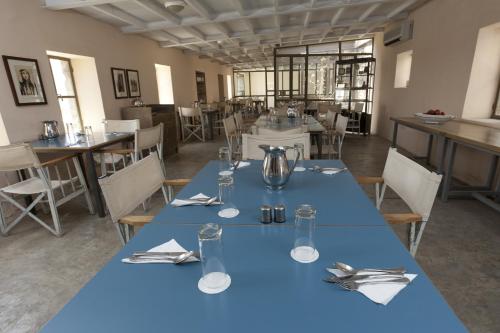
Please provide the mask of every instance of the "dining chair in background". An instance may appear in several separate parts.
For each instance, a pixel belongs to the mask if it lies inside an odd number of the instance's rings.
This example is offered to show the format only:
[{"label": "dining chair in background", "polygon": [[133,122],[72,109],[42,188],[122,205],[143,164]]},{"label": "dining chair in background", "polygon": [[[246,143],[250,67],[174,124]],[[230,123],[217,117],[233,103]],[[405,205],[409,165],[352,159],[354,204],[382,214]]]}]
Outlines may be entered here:
[{"label": "dining chair in background", "polygon": [[365,104],[364,103],[356,102],[353,111],[349,111],[349,119],[348,126],[347,126],[351,132],[355,132],[356,131],[360,136],[361,132],[361,118],[364,108]]},{"label": "dining chair in background", "polygon": [[[242,134],[242,160],[253,159],[262,160],[264,157],[264,151],[258,145],[285,146],[294,147],[295,144],[302,144],[304,147],[304,159],[308,160],[310,157],[310,133],[299,133],[301,134],[272,136],[262,135]],[[292,148],[287,151],[287,159],[293,160],[294,156],[294,152]]]},{"label": "dining chair in background", "polygon": [[409,249],[412,256],[415,256],[425,228],[429,220],[432,208],[443,175],[432,172],[410,159],[397,152],[396,148],[390,148],[382,176],[383,177],[357,177],[357,182],[364,185],[369,184],[375,185],[375,199],[377,209],[380,209],[387,186],[391,189],[407,204],[412,213],[387,214],[383,214],[384,218],[391,224],[410,224],[409,233]]},{"label": "dining chair in background", "polygon": [[[334,130],[328,131],[329,141],[329,146],[328,144],[329,149],[328,151],[329,157],[333,158],[336,153],[338,159],[342,159],[342,150],[343,144],[347,129],[348,121],[348,117],[343,116],[338,114],[334,123]],[[337,141],[337,149],[335,149],[335,144]]]},{"label": "dining chair in background", "polygon": [[[229,116],[223,120],[226,138],[227,144],[233,153],[238,153],[240,152],[241,140],[241,134],[238,130],[236,123],[235,116]],[[234,114],[239,113],[238,111]]]},{"label": "dining chair in background", "polygon": [[[0,232],[5,235],[25,217],[28,216],[57,236],[61,236],[63,232],[57,208],[80,195],[84,196],[90,213],[94,214],[94,209],[78,158],[73,154],[60,157],[41,163],[29,144],[14,144],[0,147],[0,172],[20,172],[22,169],[28,178],[8,185],[0,189]],[[31,212],[37,204],[49,204],[53,227],[48,224]],[[8,222],[2,206],[2,202],[11,204],[22,212],[14,221]],[[31,203],[24,206],[15,199],[28,196],[32,198]]]},{"label": "dining chair in background", "polygon": [[205,143],[205,129],[206,121],[204,116],[202,113],[200,108],[184,107],[179,106],[178,110],[181,128],[183,139],[183,143],[193,136],[199,140]]},{"label": "dining chair in background", "polygon": [[[129,147],[111,147],[96,151],[94,158],[100,165],[101,171],[101,175],[104,176],[110,173],[116,172],[118,163],[122,162],[122,167],[126,166],[128,162],[133,160],[133,149]],[[127,120],[115,120],[105,119],[103,121],[104,133],[121,133],[128,132],[135,133],[136,130],[140,129],[140,123],[139,119]],[[108,165],[111,166],[112,170],[108,170]]]}]

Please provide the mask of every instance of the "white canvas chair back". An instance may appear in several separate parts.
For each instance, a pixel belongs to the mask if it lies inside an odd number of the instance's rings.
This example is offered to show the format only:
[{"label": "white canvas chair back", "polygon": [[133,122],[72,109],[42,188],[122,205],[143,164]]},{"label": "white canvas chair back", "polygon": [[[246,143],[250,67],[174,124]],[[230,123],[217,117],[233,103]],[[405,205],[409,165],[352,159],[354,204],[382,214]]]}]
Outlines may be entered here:
[{"label": "white canvas chair back", "polygon": [[198,108],[183,107],[179,107],[179,111],[181,116],[184,117],[200,117],[201,115],[200,109]]},{"label": "white canvas chair back", "polygon": [[363,112],[364,107],[364,103],[356,102],[354,108],[354,112],[359,113]]},{"label": "white canvas chair back", "polygon": [[164,185],[165,178],[159,158],[156,154],[151,154],[143,159],[120,170],[108,177],[99,179],[100,186],[104,197],[112,220],[116,225],[123,244],[128,237],[125,233],[125,229],[121,228],[117,221],[129,214],[161,188],[167,203],[167,194]]},{"label": "white canvas chair back", "polygon": [[243,116],[241,112],[235,112],[233,116],[234,116],[234,120],[236,125],[236,128],[241,131],[244,129],[244,123]]},{"label": "white canvas chair back", "polygon": [[0,146],[0,171],[4,172],[30,168],[40,168],[40,162],[37,156],[33,151],[29,144],[14,144],[7,146]]},{"label": "white canvas chair back", "polygon": [[318,103],[317,106],[318,114],[326,114],[329,109],[332,106],[328,103]]},{"label": "white canvas chair back", "polygon": [[[181,126],[181,130],[183,134],[183,141],[186,142],[192,135],[198,139],[203,142],[205,141],[205,124],[202,112],[200,108],[196,107],[197,108],[183,107],[179,106],[178,110],[179,114],[180,122]],[[200,132],[201,136],[197,134]]]},{"label": "white canvas chair back", "polygon": [[[264,144],[275,146],[288,146],[292,147],[296,144],[299,143],[304,145],[304,159],[308,160],[310,157],[310,136],[308,132],[299,134],[284,136],[270,136],[243,134],[242,151],[242,160],[253,159],[262,160],[264,157],[264,151],[257,146]],[[294,152],[292,148],[286,152],[287,159],[292,160],[294,157]]]},{"label": "white canvas chair back", "polygon": [[333,129],[335,125],[335,121],[337,116],[337,113],[330,110],[328,110],[326,116],[326,124],[328,129]]},{"label": "white canvas chair back", "polygon": [[138,129],[140,129],[140,123],[139,119],[127,120],[113,120],[105,119],[104,121],[103,119],[104,131],[105,133],[118,132],[134,132]]},{"label": "white canvas chair back", "polygon": [[284,136],[304,133],[304,131],[302,127],[298,127],[290,129],[284,130],[278,131],[280,130],[275,130],[263,127],[259,127],[258,129],[257,127],[257,134],[262,135],[269,136],[267,137],[280,136]]},{"label": "white canvas chair back", "polygon": [[[383,173],[384,185],[388,186],[401,197],[414,213],[421,215],[423,220],[428,221],[442,176],[428,170],[422,166],[408,158],[398,153],[396,149],[390,148]],[[381,193],[382,198],[384,193]]]},{"label": "white canvas chair back", "polygon": [[148,149],[151,154],[153,148],[156,148],[158,155],[161,160],[163,159],[163,128],[164,124],[160,122],[157,126],[149,128],[137,130],[135,131],[135,135],[134,152],[136,161],[140,158],[143,151]]},{"label": "white canvas chair back", "polygon": [[338,115],[337,118],[335,125],[335,131],[338,135],[342,136],[342,141],[345,135],[349,118],[341,115]]}]

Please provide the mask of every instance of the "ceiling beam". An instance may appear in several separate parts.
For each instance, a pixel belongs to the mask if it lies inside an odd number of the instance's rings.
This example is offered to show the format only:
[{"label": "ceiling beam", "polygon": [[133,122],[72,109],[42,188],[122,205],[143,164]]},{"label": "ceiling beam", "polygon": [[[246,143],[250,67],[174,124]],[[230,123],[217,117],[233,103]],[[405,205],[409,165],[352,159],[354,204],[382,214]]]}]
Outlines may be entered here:
[{"label": "ceiling beam", "polygon": [[[207,41],[207,39],[200,31],[195,28],[191,27],[184,27],[183,29],[194,37],[198,39],[203,42]],[[190,44],[192,44],[191,42]]]},{"label": "ceiling beam", "polygon": [[387,15],[387,18],[390,19],[397,15],[415,3],[416,3],[417,0],[409,0],[405,2],[397,7]]},{"label": "ceiling beam", "polygon": [[137,27],[142,28],[146,27],[146,23],[143,21],[132,15],[131,15],[120,9],[111,5],[106,4],[104,5],[91,6],[92,9],[101,13],[119,20]]},{"label": "ceiling beam", "polygon": [[169,22],[171,22],[175,24],[179,24],[181,23],[181,19],[175,15],[171,13],[165,8],[158,4],[157,2],[145,0],[134,0],[134,2],[143,8],[165,20]]},{"label": "ceiling beam", "polygon": [[118,2],[123,0],[89,0],[85,1],[79,0],[42,0],[42,6],[48,9],[55,10],[61,10],[77,8],[93,6],[113,3]]},{"label": "ceiling beam", "polygon": [[379,3],[375,3],[367,8],[361,15],[358,20],[360,22],[362,22],[366,20],[373,12],[374,11],[382,4]]},{"label": "ceiling beam", "polygon": [[211,20],[213,15],[212,14],[209,10],[201,1],[195,0],[184,0],[189,7],[190,7],[197,12],[200,16],[204,18],[204,19]]},{"label": "ceiling beam", "polygon": [[232,3],[234,8],[239,14],[241,16],[245,16],[245,10],[241,1],[242,0],[231,0]]}]

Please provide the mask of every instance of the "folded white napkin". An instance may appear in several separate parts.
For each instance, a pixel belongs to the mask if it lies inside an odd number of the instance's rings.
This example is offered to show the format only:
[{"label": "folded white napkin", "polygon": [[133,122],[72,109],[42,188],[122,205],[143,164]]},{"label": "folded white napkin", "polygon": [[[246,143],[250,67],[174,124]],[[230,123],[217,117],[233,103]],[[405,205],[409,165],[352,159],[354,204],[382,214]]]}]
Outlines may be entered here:
[{"label": "folded white napkin", "polygon": [[[408,285],[400,283],[384,283],[378,284],[372,283],[374,284],[367,284],[359,287],[358,291],[367,297],[374,302],[380,304],[386,305],[403,289]],[[338,277],[346,276],[347,274],[340,270],[331,268],[327,268],[328,271]],[[412,281],[418,274],[404,274],[405,277]],[[363,272],[358,274],[377,274],[370,272],[365,273]]]},{"label": "folded white napkin", "polygon": [[[188,205],[193,205],[193,203],[192,202],[181,199],[174,199],[170,204],[175,207],[187,206]],[[191,197],[190,199],[206,199],[211,198],[202,193],[200,193],[196,195]]]},{"label": "folded white napkin", "polygon": [[325,170],[321,172],[324,174],[329,175],[333,175],[339,173],[339,171],[337,170]]},{"label": "folded white napkin", "polygon": [[[237,168],[238,169],[252,165],[251,164],[251,163],[246,161],[240,161]],[[235,169],[233,168],[235,167],[231,167],[231,170]]]},{"label": "folded white napkin", "polygon": [[[171,240],[165,243],[150,249],[146,252],[186,252],[188,251],[178,244],[175,239],[171,239]],[[173,263],[173,260],[142,260],[139,262],[133,262],[128,259],[130,258],[125,258],[120,261],[127,263],[135,264],[152,263]],[[200,261],[196,257],[192,256],[185,260],[186,262]]]}]

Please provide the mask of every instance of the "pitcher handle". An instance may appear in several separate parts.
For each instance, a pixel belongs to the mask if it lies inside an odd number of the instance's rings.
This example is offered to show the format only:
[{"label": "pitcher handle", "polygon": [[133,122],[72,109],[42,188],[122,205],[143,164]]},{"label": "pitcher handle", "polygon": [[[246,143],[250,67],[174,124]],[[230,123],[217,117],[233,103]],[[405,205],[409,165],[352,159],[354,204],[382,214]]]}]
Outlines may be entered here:
[{"label": "pitcher handle", "polygon": [[[293,165],[289,173],[287,179],[287,183],[289,179],[289,178],[293,172],[300,157],[300,151],[298,147],[293,147],[293,148],[296,153],[296,157],[294,161]],[[290,148],[292,148],[291,146]]]}]

